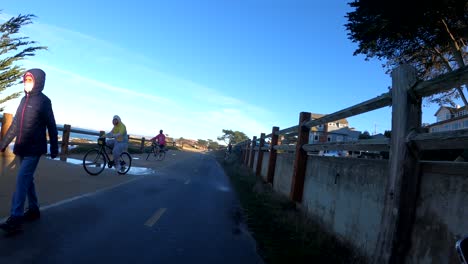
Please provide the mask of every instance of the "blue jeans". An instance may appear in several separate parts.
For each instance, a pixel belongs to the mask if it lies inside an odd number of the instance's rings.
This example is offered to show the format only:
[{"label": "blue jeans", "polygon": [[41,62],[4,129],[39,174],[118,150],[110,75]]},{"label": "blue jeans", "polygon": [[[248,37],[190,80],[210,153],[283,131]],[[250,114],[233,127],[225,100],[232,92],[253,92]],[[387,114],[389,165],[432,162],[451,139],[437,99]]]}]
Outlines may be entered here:
[{"label": "blue jeans", "polygon": [[16,217],[23,216],[24,212],[24,205],[27,196],[30,209],[38,209],[39,207],[38,201],[35,188],[34,179],[34,174],[41,156],[19,156],[20,161],[20,165],[19,170],[16,181],[16,189],[13,195],[11,208],[10,215]]}]

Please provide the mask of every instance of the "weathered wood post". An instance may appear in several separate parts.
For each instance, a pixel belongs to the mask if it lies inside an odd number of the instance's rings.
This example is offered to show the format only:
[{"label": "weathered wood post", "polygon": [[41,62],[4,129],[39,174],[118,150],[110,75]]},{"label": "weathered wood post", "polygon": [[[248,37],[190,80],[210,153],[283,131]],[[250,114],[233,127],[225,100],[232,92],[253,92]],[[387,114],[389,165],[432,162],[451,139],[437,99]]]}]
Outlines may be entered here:
[{"label": "weathered wood post", "polygon": [[263,158],[264,153],[262,149],[264,147],[265,137],[265,133],[261,133],[260,138],[259,149],[257,161],[256,172],[256,176],[261,178],[261,172],[262,168]]},{"label": "weathered wood post", "polygon": [[255,136],[253,136],[253,141],[252,139],[251,145],[249,159],[250,159],[249,163],[249,167],[252,169],[253,169],[253,165],[255,156],[255,150],[257,137]]},{"label": "weathered wood post", "polygon": [[[3,113],[2,123],[1,128],[1,138],[3,139],[5,136],[13,121],[13,115],[9,113]],[[3,155],[8,156],[13,155],[9,148],[6,148],[6,149]]]},{"label": "weathered wood post", "polygon": [[373,263],[403,263],[409,249],[410,245],[411,232],[415,215],[417,197],[419,188],[419,174],[418,157],[413,156],[416,151],[411,150],[411,146],[407,144],[406,140],[408,136],[412,131],[416,131],[421,125],[421,100],[412,96],[411,90],[417,80],[416,70],[412,66],[406,65],[401,65],[392,72],[392,130],[389,167],[389,177],[387,183],[384,208],[381,220],[379,236],[374,255]]},{"label": "weathered wood post", "polygon": [[270,153],[268,165],[267,178],[267,182],[273,184],[275,171],[277,155],[277,151],[274,147],[278,145],[278,141],[279,135],[277,135],[278,130],[279,132],[279,127],[273,127],[272,130],[272,138],[270,146]]},{"label": "weathered wood post", "polygon": [[140,150],[143,154],[144,151],[145,141],[145,137],[142,137],[141,141]]},{"label": "weathered wood post", "polygon": [[241,153],[240,163],[244,163],[245,159],[246,151],[246,141],[244,141],[240,143],[240,147]]},{"label": "weathered wood post", "polygon": [[308,143],[309,137],[310,129],[302,125],[305,122],[309,121],[311,118],[311,113],[307,112],[301,112],[300,114],[298,132],[298,141],[296,145],[295,159],[294,164],[292,180],[290,195],[291,200],[298,202],[302,202],[303,191],[304,187],[305,176],[307,160],[307,153],[302,147],[303,145]]},{"label": "weathered wood post", "polygon": [[248,165],[250,150],[250,139],[248,139],[246,143],[245,154],[244,164],[247,165]]},{"label": "weathered wood post", "polygon": [[65,124],[64,125],[62,135],[62,139],[60,156],[60,160],[62,161],[66,161],[67,159],[69,143],[70,136],[71,130],[71,125]]}]

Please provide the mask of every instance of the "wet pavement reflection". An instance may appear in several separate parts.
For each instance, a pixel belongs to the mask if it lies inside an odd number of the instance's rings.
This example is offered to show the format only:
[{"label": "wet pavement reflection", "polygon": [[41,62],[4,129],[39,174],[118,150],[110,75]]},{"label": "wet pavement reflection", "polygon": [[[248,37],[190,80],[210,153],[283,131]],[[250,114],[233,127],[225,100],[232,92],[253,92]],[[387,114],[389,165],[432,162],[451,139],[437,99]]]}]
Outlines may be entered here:
[{"label": "wet pavement reflection", "polygon": [[[154,174],[155,172],[153,169],[141,167],[136,167],[132,166],[128,172],[127,173],[127,174],[136,175],[143,175]],[[71,158],[67,158],[67,161],[65,162],[76,165],[81,165],[83,164],[83,160],[80,160]],[[139,158],[135,158],[133,159],[137,159]],[[106,169],[108,169],[107,167]]]}]

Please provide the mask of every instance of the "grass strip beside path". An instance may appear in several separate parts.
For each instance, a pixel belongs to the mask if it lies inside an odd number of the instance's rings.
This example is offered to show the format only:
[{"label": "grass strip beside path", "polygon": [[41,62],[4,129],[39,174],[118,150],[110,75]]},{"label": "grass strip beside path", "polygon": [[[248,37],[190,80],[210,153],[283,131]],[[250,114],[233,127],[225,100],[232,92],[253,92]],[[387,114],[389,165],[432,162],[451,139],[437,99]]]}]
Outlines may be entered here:
[{"label": "grass strip beside path", "polygon": [[356,256],[351,248],[321,229],[319,225],[315,223],[301,211],[297,209],[295,203],[284,196],[274,192],[270,186],[257,179],[255,175],[245,166],[240,164],[235,155],[231,155],[228,160],[223,160],[223,153],[218,153],[217,158],[229,177],[232,185],[236,191],[244,211],[244,216],[249,229],[257,242],[258,249],[266,264],[299,263],[365,263],[363,259]]}]

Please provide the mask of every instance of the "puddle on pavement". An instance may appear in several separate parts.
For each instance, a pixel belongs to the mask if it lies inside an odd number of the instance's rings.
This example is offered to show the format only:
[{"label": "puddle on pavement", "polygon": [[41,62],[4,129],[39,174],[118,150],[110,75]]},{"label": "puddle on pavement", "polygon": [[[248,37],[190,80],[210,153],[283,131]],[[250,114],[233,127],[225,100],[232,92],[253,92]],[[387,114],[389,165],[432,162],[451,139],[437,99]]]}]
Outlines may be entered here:
[{"label": "puddle on pavement", "polygon": [[[153,174],[156,172],[152,169],[141,167],[134,167],[132,166],[128,172],[127,173],[127,174],[136,175],[144,175]],[[71,158],[67,158],[67,161],[65,162],[76,165],[81,165],[83,164],[83,160],[80,160]],[[139,158],[135,158],[133,159],[137,159]],[[106,169],[108,169],[107,166]],[[112,169],[114,169],[113,167]]]},{"label": "puddle on pavement", "polygon": [[216,186],[216,189],[223,192],[229,192],[230,190],[230,188],[226,186],[225,186],[220,185]]}]

